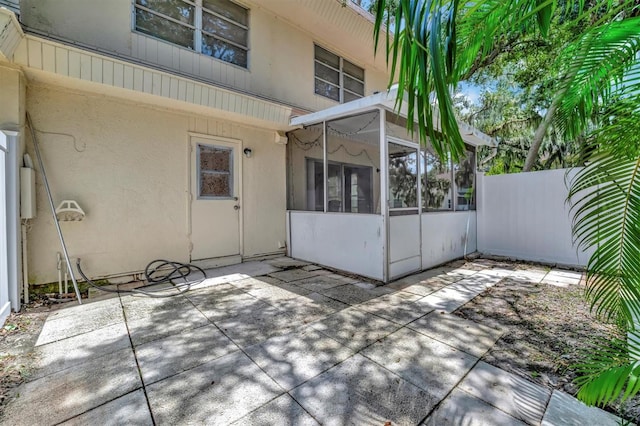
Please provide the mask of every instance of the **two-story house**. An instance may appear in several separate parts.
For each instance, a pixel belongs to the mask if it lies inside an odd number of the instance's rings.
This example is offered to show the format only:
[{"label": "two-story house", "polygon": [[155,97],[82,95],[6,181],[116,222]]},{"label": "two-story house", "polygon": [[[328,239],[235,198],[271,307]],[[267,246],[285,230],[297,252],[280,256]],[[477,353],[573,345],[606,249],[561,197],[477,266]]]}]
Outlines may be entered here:
[{"label": "two-story house", "polygon": [[[402,117],[392,114],[392,96],[386,92],[390,78],[383,53],[374,57],[372,15],[345,0],[3,0],[0,15],[0,136],[4,168],[3,201],[8,207],[2,223],[7,232],[3,272],[10,282],[46,283],[58,280],[60,246],[40,171],[35,176],[34,202],[28,184],[30,172],[19,172],[24,167],[37,169],[32,135],[27,125],[27,113],[40,148],[54,201],[73,200],[84,211],[83,220],[60,223],[72,258],[82,257],[83,268],[93,277],[126,278],[139,272],[150,259],[161,258],[216,266],[279,253],[288,253],[385,280],[452,258],[476,249],[469,242],[469,213],[473,208],[473,149],[470,154],[465,186],[456,185],[461,165],[440,164],[429,150],[419,148],[407,132]],[[313,245],[305,228],[320,226],[287,214],[287,210],[333,213],[344,220],[374,221],[365,233],[374,234],[375,242],[367,246],[367,236],[345,234],[338,227],[334,237],[323,232],[317,250],[333,251],[331,243],[345,248],[338,260],[308,253],[301,240]],[[454,223],[453,242],[435,261],[423,262],[421,213],[431,210],[468,212]],[[407,225],[413,219],[418,227],[408,233],[413,253],[399,259],[394,270],[392,231],[404,242],[404,232],[391,230]],[[487,143],[483,136],[469,130],[469,144]],[[18,308],[17,284],[11,287],[9,300]],[[351,268],[344,264],[345,253],[361,265]],[[353,223],[339,225],[355,232]],[[366,265],[381,263],[367,272]]]}]

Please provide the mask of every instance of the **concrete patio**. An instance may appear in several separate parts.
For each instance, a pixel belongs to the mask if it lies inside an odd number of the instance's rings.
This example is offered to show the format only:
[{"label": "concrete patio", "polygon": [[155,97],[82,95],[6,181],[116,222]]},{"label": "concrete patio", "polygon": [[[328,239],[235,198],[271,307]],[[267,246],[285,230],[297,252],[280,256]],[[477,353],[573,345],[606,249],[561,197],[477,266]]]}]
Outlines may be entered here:
[{"label": "concrete patio", "polygon": [[400,425],[544,425],[617,424],[618,418],[606,412],[586,407],[567,394],[544,388],[478,360],[500,337],[503,332],[449,314],[504,277],[563,286],[579,284],[580,274],[568,271],[533,269],[506,269],[492,261],[482,260],[426,271],[382,287],[285,257],[209,270],[208,278],[186,293],[168,298],[151,298],[127,295],[58,310],[50,314],[35,345],[37,371],[21,386],[0,421],[11,425],[96,424],[176,425],[183,424],[298,425],[383,425],[387,422]]}]

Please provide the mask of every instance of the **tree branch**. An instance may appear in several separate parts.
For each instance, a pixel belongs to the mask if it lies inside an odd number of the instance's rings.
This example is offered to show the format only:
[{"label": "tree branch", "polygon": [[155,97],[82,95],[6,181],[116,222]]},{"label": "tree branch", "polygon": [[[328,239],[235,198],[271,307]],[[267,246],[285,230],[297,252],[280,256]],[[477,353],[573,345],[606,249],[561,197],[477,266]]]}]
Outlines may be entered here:
[{"label": "tree branch", "polygon": [[495,134],[503,129],[507,126],[513,124],[531,121],[541,117],[532,116],[527,118],[510,120],[505,122],[486,132],[488,135],[493,137]]}]

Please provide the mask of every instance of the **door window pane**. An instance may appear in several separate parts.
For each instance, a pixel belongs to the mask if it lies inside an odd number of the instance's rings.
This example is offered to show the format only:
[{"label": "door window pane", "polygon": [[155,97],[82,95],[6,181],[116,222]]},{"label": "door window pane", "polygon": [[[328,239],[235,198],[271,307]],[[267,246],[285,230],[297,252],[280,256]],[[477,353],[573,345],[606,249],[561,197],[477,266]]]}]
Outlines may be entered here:
[{"label": "door window pane", "polygon": [[344,212],[361,213],[373,213],[372,192],[373,194],[372,179],[372,167],[360,167],[345,165],[343,168],[344,172],[345,204]]},{"label": "door window pane", "polygon": [[410,208],[417,207],[418,183],[418,155],[416,149],[397,144],[391,142],[388,144],[389,150],[389,206],[391,209],[398,208]]},{"label": "door window pane", "polygon": [[[373,213],[372,186],[372,177],[373,171],[371,167],[330,163],[328,167],[328,178],[327,182],[328,194],[328,212]],[[308,210],[324,211],[323,164],[322,160],[307,159],[307,178]]]},{"label": "door window pane", "polygon": [[198,172],[200,185],[199,192],[199,197],[221,197],[228,198],[233,196],[233,149],[231,148],[198,144]]}]

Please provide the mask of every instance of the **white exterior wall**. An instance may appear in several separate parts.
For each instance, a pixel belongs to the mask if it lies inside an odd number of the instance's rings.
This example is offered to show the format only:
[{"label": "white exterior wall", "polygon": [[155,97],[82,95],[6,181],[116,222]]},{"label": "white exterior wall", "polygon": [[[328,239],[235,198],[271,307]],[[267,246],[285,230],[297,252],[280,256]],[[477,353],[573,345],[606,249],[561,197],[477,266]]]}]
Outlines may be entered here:
[{"label": "white exterior wall", "polygon": [[[250,1],[237,2],[249,8],[249,67],[245,69],[133,31],[133,0],[22,0],[22,22],[29,28],[64,39],[81,43],[121,57],[128,58],[217,84],[276,100],[293,106],[315,111],[335,105],[333,100],[314,94],[314,42],[365,68],[365,96],[386,89],[389,81],[383,54],[374,59],[372,39],[372,24],[335,0],[314,0],[305,2],[276,0]],[[274,13],[288,13],[291,17],[279,16]],[[289,19],[304,20],[290,23]]]},{"label": "white exterior wall", "polygon": [[289,211],[288,216],[290,233],[289,238],[289,253],[292,257],[347,271],[378,280],[383,280],[383,270],[385,261],[384,250],[384,240],[383,217],[378,215],[339,213],[324,213]]},{"label": "white exterior wall", "polygon": [[[231,138],[242,141],[242,148],[251,147],[254,155],[243,162],[242,195],[243,253],[245,257],[277,252],[285,240],[285,147],[274,143],[273,132],[243,126],[226,121],[137,105],[133,102],[85,93],[60,90],[47,86],[31,85],[27,93],[27,106],[38,134],[44,161],[55,203],[65,199],[75,199],[86,212],[86,218],[81,222],[61,222],[71,258],[82,257],[84,270],[94,277],[141,271],[150,260],[160,258],[189,262],[189,132]],[[37,174],[38,217],[34,220],[28,236],[29,246],[29,283],[51,282],[57,279],[56,254],[60,246],[46,199],[41,177]],[[33,155],[32,146],[29,140],[28,149]]]},{"label": "white exterior wall", "polygon": [[480,212],[472,211],[461,211],[457,212],[429,212],[421,215],[422,225],[422,268],[427,269],[452,260],[460,258],[476,251],[476,219]]},{"label": "white exterior wall", "polygon": [[393,216],[389,217],[389,278],[393,279],[421,269],[420,246],[420,219],[418,213],[409,215]]},{"label": "white exterior wall", "polygon": [[571,228],[571,218],[569,206],[566,202],[568,191],[565,181],[571,178],[576,172],[565,169],[536,172],[489,176],[478,175],[478,251],[487,254],[505,256],[525,260],[585,266],[589,255],[583,252],[577,252],[572,243]]}]

